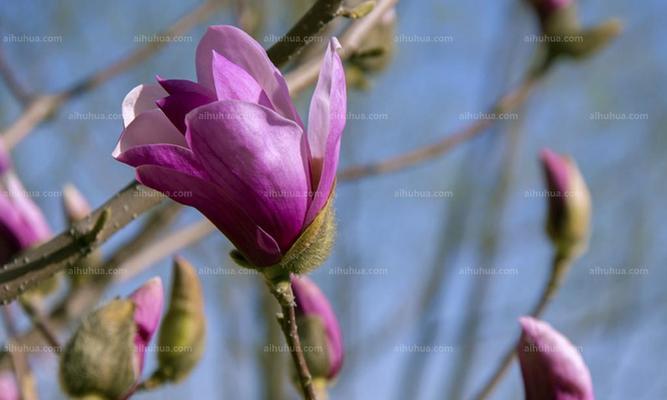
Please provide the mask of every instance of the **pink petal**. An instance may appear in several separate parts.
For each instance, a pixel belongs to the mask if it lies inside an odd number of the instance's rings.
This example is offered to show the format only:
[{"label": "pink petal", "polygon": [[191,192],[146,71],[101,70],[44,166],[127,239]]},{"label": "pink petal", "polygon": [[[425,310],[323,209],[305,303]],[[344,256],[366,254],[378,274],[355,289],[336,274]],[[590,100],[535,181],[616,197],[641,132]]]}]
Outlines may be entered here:
[{"label": "pink petal", "polygon": [[214,90],[215,86],[213,59],[213,51],[217,52],[231,62],[247,72],[256,81],[266,94],[277,112],[286,118],[290,119],[303,126],[299,116],[292,103],[286,83],[281,73],[271,62],[262,46],[246,33],[235,27],[227,25],[210,26],[196,49],[196,65],[198,82]]},{"label": "pink petal", "polygon": [[282,117],[270,109],[254,104],[230,100],[213,103],[199,108],[188,115],[186,138],[195,155],[214,181],[239,204],[243,204],[248,213],[255,221],[275,238],[282,250],[287,250],[302,230],[308,201],[309,188],[302,147],[303,132],[297,124]]},{"label": "pink petal", "polygon": [[20,392],[18,387],[18,383],[13,373],[6,371],[2,371],[0,374],[0,400],[20,400]]},{"label": "pink petal", "polygon": [[137,328],[137,332],[135,338],[135,345],[137,352],[138,366],[138,370],[143,371],[144,352],[157,328],[161,317],[164,297],[162,281],[158,276],[151,279],[129,296],[135,306],[134,317],[134,321]]},{"label": "pink petal", "polygon": [[208,175],[195,157],[190,149],[175,145],[167,144],[150,144],[131,148],[120,154],[116,159],[133,167],[138,167],[142,165],[153,165],[165,167],[204,179],[208,179]]},{"label": "pink petal", "polygon": [[195,82],[183,79],[163,79],[158,76],[157,79],[159,85],[170,95],[188,93],[192,93],[207,97],[212,101],[216,100],[215,92],[206,87]]},{"label": "pink petal", "polygon": [[271,102],[266,95],[255,79],[244,70],[214,50],[213,53],[213,75],[216,92],[218,100],[239,100],[263,105],[269,108],[272,108]]},{"label": "pink petal", "polygon": [[137,168],[137,178],[142,184],[164,193],[174,200],[182,204],[196,208],[221,230],[242,254],[251,262],[258,266],[272,265],[280,259],[281,253],[275,240],[249,217],[245,210],[227,196],[215,183],[175,170],[153,165],[145,165]]},{"label": "pink petal", "polygon": [[158,85],[150,84],[143,84],[135,87],[127,94],[122,103],[122,115],[125,128],[140,114],[142,113],[156,108],[155,102],[159,99],[167,95],[164,89]]},{"label": "pink petal", "polygon": [[179,145],[183,147],[187,147],[186,141],[182,135],[161,110],[156,108],[152,110],[143,112],[125,128],[112,154],[114,158],[118,158],[121,153],[133,147],[142,145],[164,143]]},{"label": "pink petal", "polygon": [[310,146],[311,160],[312,187],[317,188],[307,214],[306,225],[311,223],[328,199],[334,181],[339,158],[340,142],[346,119],[346,88],[344,72],[340,58],[336,51],[341,46],[336,38],[332,38],[329,45],[323,61],[319,77],[310,105],[308,124],[308,142]]}]

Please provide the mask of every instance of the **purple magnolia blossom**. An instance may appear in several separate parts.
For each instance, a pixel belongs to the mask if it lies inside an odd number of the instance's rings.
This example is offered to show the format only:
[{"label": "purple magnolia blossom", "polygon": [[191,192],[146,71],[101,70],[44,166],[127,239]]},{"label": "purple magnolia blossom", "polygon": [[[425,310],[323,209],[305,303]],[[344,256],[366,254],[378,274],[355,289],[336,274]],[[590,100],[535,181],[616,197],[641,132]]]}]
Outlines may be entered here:
[{"label": "purple magnolia blossom", "polygon": [[158,327],[162,311],[164,298],[162,280],[158,277],[151,279],[129,296],[129,299],[135,304],[134,319],[137,329],[134,342],[136,350],[136,363],[137,367],[136,371],[140,374],[143,369],[145,354],[145,350]]},{"label": "purple magnolia blossom", "polygon": [[279,70],[272,64],[262,46],[244,32],[232,26],[211,26],[199,43],[196,53],[197,81],[158,79],[158,85],[141,85],[130,91],[123,102],[124,130],[113,155],[118,160],[136,168],[137,179],[145,185],[162,192],[179,202],[196,208],[217,226],[249,261],[258,267],[276,264],[325,205],[332,190],[339,157],[340,141],[345,122],[346,106],[345,79],[341,61],[336,51],[341,46],[333,37],[328,46],[310,106],[307,131],[294,107],[285,81]]},{"label": "purple magnolia blossom", "polygon": [[14,374],[8,371],[2,371],[0,374],[0,400],[20,400],[20,395],[17,382]]},{"label": "purple magnolia blossom", "polygon": [[314,316],[320,318],[324,327],[327,341],[327,347],[329,364],[329,372],[327,378],[331,380],[336,377],[342,366],[344,353],[343,346],[342,337],[338,321],[328,300],[319,288],[312,280],[305,276],[292,276],[291,283],[295,298],[297,316]]},{"label": "purple magnolia blossom", "polygon": [[20,252],[50,238],[52,233],[41,211],[32,200],[13,170],[10,158],[0,140],[0,264],[4,264]]},{"label": "purple magnolia blossom", "polygon": [[546,399],[561,400],[595,400],[590,373],[579,352],[566,338],[547,323],[530,317],[523,317],[519,319],[523,332],[517,349],[525,388],[526,400],[542,400]]}]

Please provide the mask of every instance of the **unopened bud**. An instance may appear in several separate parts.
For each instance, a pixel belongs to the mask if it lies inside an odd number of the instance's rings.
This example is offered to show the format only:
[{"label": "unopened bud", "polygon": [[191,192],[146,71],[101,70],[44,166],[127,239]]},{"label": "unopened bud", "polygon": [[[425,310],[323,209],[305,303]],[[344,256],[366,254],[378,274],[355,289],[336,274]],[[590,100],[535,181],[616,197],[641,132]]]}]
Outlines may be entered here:
[{"label": "unopened bud", "polygon": [[564,400],[594,400],[593,386],[590,373],[579,351],[568,339],[545,322],[529,317],[521,317],[520,322],[522,329],[522,335],[517,350],[524,384],[526,400],[541,400],[545,399]]},{"label": "unopened bud", "polygon": [[344,354],[341,331],[337,319],[327,298],[312,280],[306,277],[299,277],[293,276],[291,282],[296,304],[296,310],[298,329],[305,357],[310,371],[313,378],[329,381],[335,379],[342,366]]},{"label": "unopened bud", "polygon": [[70,224],[83,219],[92,211],[90,204],[77,188],[71,184],[66,184],[63,189],[63,206],[66,218]]},{"label": "unopened bud", "polygon": [[166,381],[177,382],[188,376],[200,359],[204,351],[206,325],[205,318],[203,293],[200,281],[196,271],[186,260],[177,256],[174,261],[173,274],[173,279],[170,302],[160,330],[158,342],[160,351],[158,355],[158,369],[150,380],[157,384]]},{"label": "unopened bud", "polygon": [[559,253],[566,256],[578,255],[586,247],[590,230],[591,201],[589,192],[585,182],[575,162],[569,157],[559,155],[550,150],[546,149],[541,152],[541,160],[544,170],[548,189],[549,201],[546,228],[548,235]]},{"label": "unopened bud", "polygon": [[76,398],[94,398],[114,400],[124,398],[131,394],[141,374],[143,366],[145,349],[158,325],[162,306],[162,285],[159,278],[154,278],[136,291],[127,299],[116,299],[85,317],[80,326],[66,346],[61,358],[60,371],[62,385],[67,394]]}]

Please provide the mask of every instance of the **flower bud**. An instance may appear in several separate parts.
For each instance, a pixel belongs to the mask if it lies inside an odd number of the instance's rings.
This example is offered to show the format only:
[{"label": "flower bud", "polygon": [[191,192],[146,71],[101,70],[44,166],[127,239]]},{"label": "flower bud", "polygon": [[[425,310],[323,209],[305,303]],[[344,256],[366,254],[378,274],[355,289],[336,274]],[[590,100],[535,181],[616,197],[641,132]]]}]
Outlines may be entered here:
[{"label": "flower bud", "polygon": [[86,397],[113,400],[127,397],[134,389],[143,369],[145,349],[158,325],[163,301],[162,284],[160,278],[153,278],[136,291],[127,299],[115,299],[84,318],[80,326],[68,343],[61,357],[60,374],[63,388],[71,397],[80,398]]},{"label": "flower bud", "polygon": [[[5,370],[5,371],[0,372],[0,400],[20,400],[20,393],[18,388],[18,384],[14,374],[9,371]],[[2,159],[0,156],[0,169],[2,166]]]},{"label": "flower bud", "polygon": [[87,200],[75,186],[71,184],[66,184],[63,189],[63,206],[67,220],[71,224],[84,218],[93,210]]},{"label": "flower bud", "polygon": [[545,322],[529,317],[523,317],[519,320],[522,327],[522,335],[517,349],[525,390],[526,400],[541,400],[545,399],[562,400],[594,400],[593,388],[590,373],[579,351],[572,345],[568,339]]},{"label": "flower bud", "polygon": [[200,359],[204,351],[206,324],[204,310],[204,303],[202,287],[196,271],[186,260],[177,256],[174,260],[173,273],[173,281],[169,306],[160,330],[158,342],[160,351],[158,355],[158,368],[151,380],[158,384],[164,381],[177,382],[187,377]]},{"label": "flower bud", "polygon": [[574,161],[569,157],[559,155],[548,149],[544,149],[540,155],[545,175],[549,196],[549,200],[546,229],[549,236],[557,250],[561,255],[574,256],[584,250],[587,244],[590,227],[591,204],[589,191],[581,174]]},{"label": "flower bud", "polygon": [[329,381],[334,380],[342,366],[344,354],[341,331],[337,319],[328,300],[314,282],[305,276],[300,277],[294,276],[291,280],[292,287],[296,304],[296,312],[299,335],[309,369],[314,379]]}]

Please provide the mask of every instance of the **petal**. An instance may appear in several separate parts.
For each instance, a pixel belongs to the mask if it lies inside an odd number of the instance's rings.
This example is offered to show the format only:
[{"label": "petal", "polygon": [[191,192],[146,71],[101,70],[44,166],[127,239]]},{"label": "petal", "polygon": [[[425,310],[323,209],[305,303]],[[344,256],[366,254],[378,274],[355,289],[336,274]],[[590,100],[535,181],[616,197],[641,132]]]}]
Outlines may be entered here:
[{"label": "petal", "polygon": [[170,95],[186,93],[193,93],[210,98],[210,101],[215,101],[216,97],[214,92],[208,88],[190,80],[178,79],[163,79],[158,76],[157,80],[160,86]]},{"label": "petal", "polygon": [[244,70],[227,59],[227,58],[213,50],[213,76],[215,88],[218,100],[239,100],[263,105],[269,108],[272,108],[271,102],[266,95],[255,79]]},{"label": "petal", "polygon": [[166,143],[178,145],[185,147],[187,146],[186,142],[183,136],[162,111],[156,108],[142,113],[125,128],[112,154],[115,159],[123,152],[133,147],[148,144]]},{"label": "petal", "polygon": [[150,84],[142,84],[134,88],[127,94],[122,103],[122,116],[125,128],[140,114],[146,111],[156,108],[155,102],[159,99],[167,95],[164,89],[158,85]]},{"label": "petal", "polygon": [[185,123],[185,117],[187,113],[200,106],[210,103],[214,100],[209,97],[197,93],[189,92],[180,92],[182,93],[173,94],[158,100],[157,100],[156,104],[163,112],[171,122],[181,133],[185,133],[186,128]]},{"label": "petal", "polygon": [[230,100],[213,103],[199,108],[188,115],[186,138],[191,149],[214,181],[240,204],[244,205],[251,217],[275,238],[283,251],[287,250],[302,230],[308,201],[308,184],[304,158],[301,147],[303,132],[296,123],[282,117],[270,109],[254,104]]},{"label": "petal", "polygon": [[168,144],[152,144],[133,147],[122,153],[116,159],[133,167],[138,167],[142,165],[153,165],[165,167],[204,179],[208,179],[208,175],[195,157],[191,150],[180,146]]},{"label": "petal", "polygon": [[248,216],[246,212],[228,197],[215,183],[174,170],[159,166],[145,165],[137,168],[137,180],[147,186],[164,193],[177,202],[196,208],[221,230],[234,245],[250,262],[257,266],[263,266],[275,264],[281,258],[281,253],[277,243],[267,232],[263,230]]},{"label": "petal", "polygon": [[3,225],[2,230],[6,231],[18,247],[17,251],[24,250],[30,247],[48,239],[52,236],[51,230],[41,210],[29,196],[26,190],[14,172],[10,171],[3,176],[3,189],[0,195],[0,224]]},{"label": "petal", "polygon": [[336,38],[332,38],[330,42],[322,64],[317,84],[311,100],[308,121],[308,142],[310,146],[311,160],[312,187],[316,189],[306,219],[306,225],[311,223],[328,199],[334,181],[339,158],[340,142],[346,119],[346,89],[344,72],[340,58],[336,51],[340,46]]},{"label": "petal", "polygon": [[129,296],[129,299],[135,304],[134,320],[137,330],[134,341],[137,352],[139,367],[139,371],[143,370],[144,352],[145,348],[149,344],[154,333],[157,329],[161,317],[164,297],[162,281],[159,277],[151,279]]},{"label": "petal", "polygon": [[235,27],[227,25],[210,26],[206,33],[199,43],[196,52],[196,64],[198,83],[214,90],[215,84],[213,73],[213,51],[217,52],[252,76],[269,98],[275,110],[284,117],[292,120],[303,126],[289,95],[287,85],[281,73],[271,62],[262,46],[250,36],[243,31]]}]

